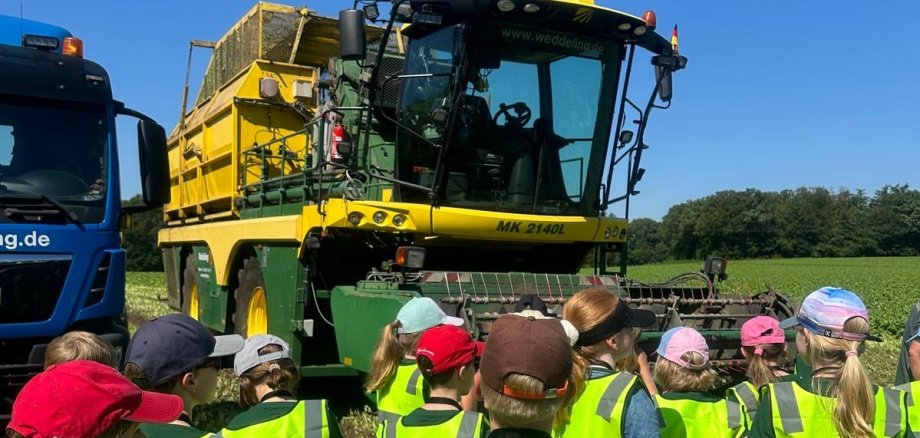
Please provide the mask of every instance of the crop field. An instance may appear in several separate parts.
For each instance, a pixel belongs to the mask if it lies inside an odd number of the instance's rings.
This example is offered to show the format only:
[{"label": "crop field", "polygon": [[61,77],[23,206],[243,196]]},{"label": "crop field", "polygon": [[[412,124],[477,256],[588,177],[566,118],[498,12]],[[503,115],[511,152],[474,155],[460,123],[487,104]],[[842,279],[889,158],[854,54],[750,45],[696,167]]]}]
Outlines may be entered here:
[{"label": "crop field", "polygon": [[[869,342],[866,353],[862,358],[874,380],[880,384],[888,385],[893,382],[902,331],[910,306],[920,298],[920,257],[898,258],[831,258],[730,261],[727,268],[728,278],[720,287],[723,295],[749,295],[771,289],[783,293],[796,302],[812,291],[823,286],[836,286],[850,289],[861,296],[869,308],[872,331],[883,338],[883,342]],[[132,332],[136,325],[150,318],[171,312],[165,303],[165,281],[162,273],[128,272],[127,299],[129,322]],[[231,370],[224,370],[219,383],[218,402],[197,409],[194,418],[195,423],[207,429],[216,430],[238,412],[236,383]],[[701,261],[630,267],[629,277],[646,281],[663,281],[682,272],[698,271],[702,266]],[[346,416],[340,424],[346,436],[365,436],[372,430],[374,419],[368,412]]]}]

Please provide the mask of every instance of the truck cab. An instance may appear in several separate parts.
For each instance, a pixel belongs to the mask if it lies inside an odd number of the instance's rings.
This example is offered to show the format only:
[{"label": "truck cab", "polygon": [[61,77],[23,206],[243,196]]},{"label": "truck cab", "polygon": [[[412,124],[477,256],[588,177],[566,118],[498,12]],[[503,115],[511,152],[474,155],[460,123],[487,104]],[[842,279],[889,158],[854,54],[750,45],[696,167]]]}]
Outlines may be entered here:
[{"label": "truck cab", "polygon": [[150,207],[160,204],[168,196],[164,130],[147,116],[127,108],[113,99],[109,76],[99,64],[83,59],[83,43],[61,27],[0,15],[0,155],[0,351],[0,421],[9,413],[13,399],[27,379],[41,370],[48,341],[68,331],[79,329],[95,333],[112,343],[120,354],[129,341],[124,309],[125,253],[121,247],[120,226],[128,213],[122,209],[115,116],[130,115],[139,119],[138,135],[145,200]]}]

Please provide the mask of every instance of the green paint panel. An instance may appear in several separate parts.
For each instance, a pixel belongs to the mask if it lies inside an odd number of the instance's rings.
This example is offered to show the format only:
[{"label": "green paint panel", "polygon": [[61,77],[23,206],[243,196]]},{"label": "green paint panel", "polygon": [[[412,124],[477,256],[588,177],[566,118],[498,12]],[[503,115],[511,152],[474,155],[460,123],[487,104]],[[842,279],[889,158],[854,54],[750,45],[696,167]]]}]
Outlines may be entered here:
[{"label": "green paint panel", "polygon": [[302,337],[295,332],[291,321],[303,321],[303,268],[297,257],[298,248],[289,246],[272,246],[266,245],[256,251],[262,270],[265,287],[269,318],[268,323],[269,332],[281,338],[290,344],[292,357],[296,363],[304,363],[301,359],[302,347]]},{"label": "green paint panel", "polygon": [[372,354],[382,328],[392,322],[402,305],[419,294],[411,291],[398,290],[394,288],[386,289],[359,289],[353,286],[337,286],[331,292],[333,318],[336,324],[335,335],[341,362],[363,372],[368,372]]},{"label": "green paint panel", "polygon": [[208,247],[200,244],[192,247],[197,272],[200,322],[206,326],[221,333],[226,332],[227,302],[227,291],[218,285],[214,278],[215,272]]}]

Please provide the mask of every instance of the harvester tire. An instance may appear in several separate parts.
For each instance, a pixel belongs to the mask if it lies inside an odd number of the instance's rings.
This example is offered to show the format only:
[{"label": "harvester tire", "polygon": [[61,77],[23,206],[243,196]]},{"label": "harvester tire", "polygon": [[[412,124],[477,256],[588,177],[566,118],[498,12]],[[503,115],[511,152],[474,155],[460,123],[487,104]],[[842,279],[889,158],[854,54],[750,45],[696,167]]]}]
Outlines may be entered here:
[{"label": "harvester tire", "polygon": [[190,316],[196,320],[200,319],[196,307],[196,314],[192,314],[192,299],[197,300],[198,296],[198,282],[195,253],[191,253],[186,257],[181,286],[181,307],[182,313]]},{"label": "harvester tire", "polygon": [[259,334],[260,330],[256,330],[250,333],[250,328],[248,323],[251,302],[255,295],[258,295],[258,290],[261,290],[264,297],[265,284],[262,271],[257,257],[253,256],[244,260],[242,269],[238,270],[238,287],[234,293],[234,297],[236,305],[234,314],[232,318],[236,333],[246,338],[252,335]]}]

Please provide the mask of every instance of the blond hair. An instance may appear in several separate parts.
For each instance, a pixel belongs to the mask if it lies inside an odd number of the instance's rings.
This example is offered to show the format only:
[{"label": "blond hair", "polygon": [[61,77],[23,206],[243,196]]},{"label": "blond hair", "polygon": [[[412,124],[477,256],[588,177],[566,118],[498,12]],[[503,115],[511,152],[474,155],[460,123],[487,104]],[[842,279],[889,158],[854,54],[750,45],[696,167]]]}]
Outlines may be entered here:
[{"label": "blond hair", "polygon": [[91,360],[117,369],[118,365],[114,347],[107,341],[94,334],[84,331],[71,331],[54,338],[48,345],[45,353],[44,364],[45,369],[53,365],[76,360]]},{"label": "blond hair", "polygon": [[654,371],[654,378],[657,385],[662,392],[683,392],[690,391],[705,392],[713,389],[717,379],[717,375],[705,357],[698,352],[689,351],[682,354],[681,359],[695,368],[685,368],[663,357],[659,357],[655,364]]},{"label": "blond hair", "polygon": [[[267,385],[272,391],[283,390],[294,393],[300,380],[300,373],[294,362],[289,357],[265,362],[245,371],[238,377],[240,385],[240,404],[244,407],[254,406],[260,402],[256,394],[256,387],[260,385]],[[274,344],[269,344],[258,351],[259,356],[282,351],[282,347]]]},{"label": "blond hair", "polygon": [[370,371],[367,378],[365,386],[366,391],[371,392],[379,390],[389,384],[396,373],[401,360],[409,353],[414,353],[421,335],[424,331],[408,334],[395,334],[401,323],[397,320],[385,326],[381,331],[372,357]]},{"label": "blond hair", "polygon": [[[566,410],[574,397],[569,396],[557,398],[537,400],[527,400],[514,398],[498,392],[484,383],[481,387],[482,397],[491,415],[498,419],[503,427],[520,427],[532,423],[556,417],[557,412]],[[516,391],[527,393],[543,393],[546,389],[542,381],[534,377],[515,373],[511,373],[504,379],[503,384]]]},{"label": "blond hair", "polygon": [[[778,379],[770,362],[781,363],[786,362],[785,344],[779,343],[772,344],[762,344],[755,346],[745,346],[741,348],[748,354],[748,366],[746,375],[751,383],[757,388],[774,382]],[[757,349],[761,350],[760,354],[756,354]]]},{"label": "blond hair", "polygon": [[[604,288],[589,288],[578,292],[568,299],[563,309],[563,319],[568,321],[580,332],[584,332],[606,321],[612,314],[619,304],[620,300],[618,296]],[[577,345],[573,347],[573,367],[572,378],[574,385],[574,394],[573,399],[577,400],[586,388],[590,365],[590,359],[601,355],[606,339],[591,345]],[[620,344],[623,336],[633,334],[632,329],[625,329],[611,335]],[[562,410],[557,417],[557,422],[567,422],[570,416],[569,410]]]},{"label": "blond hair", "polygon": [[[833,338],[812,334],[805,352],[805,357],[813,367],[833,365],[841,365],[832,381],[829,391],[837,400],[832,419],[839,435],[845,438],[867,437],[874,436],[873,421],[875,410],[875,401],[873,387],[868,375],[862,365],[858,355],[846,353],[853,351],[860,355],[864,349],[864,342]],[[866,334],[869,330],[868,321],[861,317],[851,317],[844,323],[843,332],[854,334]],[[813,375],[813,388],[815,382]]]}]

